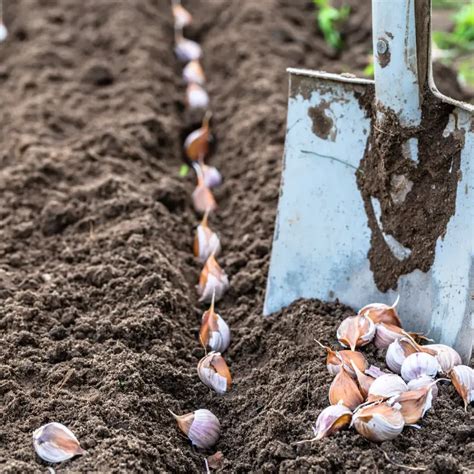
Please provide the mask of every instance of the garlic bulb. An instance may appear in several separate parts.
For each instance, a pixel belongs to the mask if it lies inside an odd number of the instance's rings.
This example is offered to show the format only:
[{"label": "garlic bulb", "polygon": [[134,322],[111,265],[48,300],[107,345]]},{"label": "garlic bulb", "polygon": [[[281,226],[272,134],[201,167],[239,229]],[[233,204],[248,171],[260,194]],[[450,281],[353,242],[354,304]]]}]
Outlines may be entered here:
[{"label": "garlic bulb", "polygon": [[408,390],[407,386],[403,379],[397,375],[393,374],[385,374],[375,379],[371,385],[368,391],[368,402],[387,399],[399,395],[399,394]]},{"label": "garlic bulb", "polygon": [[342,365],[341,368],[331,384],[329,391],[329,400],[332,405],[336,405],[341,403],[353,410],[362,403],[365,401],[356,383],[349,374],[345,368]]},{"label": "garlic bulb", "polygon": [[348,347],[354,351],[356,347],[364,346],[372,340],[375,334],[375,325],[371,319],[364,315],[358,315],[356,316],[348,317],[342,321],[337,330],[337,337],[339,341],[343,346]]},{"label": "garlic bulb", "polygon": [[196,229],[193,248],[194,254],[203,264],[209,258],[211,254],[218,255],[221,249],[220,241],[216,233],[211,230],[208,225],[208,213],[206,212],[201,222]]},{"label": "garlic bulb", "polygon": [[204,183],[208,188],[214,188],[220,186],[222,183],[222,176],[216,167],[203,164],[201,164],[201,168],[203,173],[203,177]]},{"label": "garlic bulb", "polygon": [[430,349],[436,352],[435,356],[440,366],[443,373],[447,373],[454,367],[463,364],[460,355],[452,348],[446,345],[440,344],[430,344],[421,347],[424,349]]},{"label": "garlic bulb", "polygon": [[371,386],[375,380],[375,378],[368,375],[367,375],[363,372],[352,362],[352,367],[356,375],[357,380],[359,387],[359,389],[363,397],[365,398],[368,396],[369,390]]},{"label": "garlic bulb", "polygon": [[199,44],[191,40],[179,36],[176,40],[175,53],[178,59],[183,62],[187,62],[199,59],[202,55],[202,50]]},{"label": "garlic bulb", "polygon": [[394,340],[389,346],[387,350],[386,357],[386,363],[389,369],[396,373],[400,373],[402,364],[408,355],[418,352],[417,344],[408,337],[403,337],[403,338]]},{"label": "garlic bulb", "polygon": [[182,28],[191,24],[192,20],[192,16],[180,3],[174,2],[172,6],[172,11],[174,18],[175,26],[178,28]]},{"label": "garlic bulb", "polygon": [[198,60],[191,60],[183,69],[183,79],[188,83],[195,83],[200,85],[204,85],[205,81],[205,75],[202,66]]},{"label": "garlic bulb", "polygon": [[206,409],[199,409],[194,412],[179,416],[170,411],[170,412],[176,420],[181,431],[188,436],[194,446],[203,449],[208,449],[213,447],[216,443],[220,436],[220,423],[216,416],[210,411]]},{"label": "garlic bulb", "polygon": [[372,441],[381,442],[393,439],[402,432],[404,425],[404,420],[398,404],[392,406],[386,403],[375,403],[360,407],[353,415],[352,424],[358,432],[364,437]]},{"label": "garlic bulb", "polygon": [[348,350],[334,351],[329,346],[325,346],[318,341],[316,341],[319,345],[327,351],[327,356],[326,363],[329,373],[334,376],[339,373],[341,365],[344,365],[350,375],[355,378],[356,374],[352,366],[353,362],[361,371],[365,371],[368,367],[368,363],[364,355],[360,352]]},{"label": "garlic bulb", "polygon": [[229,287],[229,283],[227,275],[217,262],[213,254],[211,254],[207,260],[200,275],[199,282],[197,289],[200,296],[199,301],[202,302],[209,302],[215,298],[216,301],[220,300]]},{"label": "garlic bulb", "polygon": [[217,204],[213,195],[209,187],[205,184],[203,175],[201,167],[197,163],[193,165],[197,175],[198,183],[192,195],[193,204],[196,211],[203,214],[207,212],[213,211],[217,208]]},{"label": "garlic bulb", "polygon": [[393,325],[400,327],[402,327],[401,322],[396,310],[396,307],[399,301],[399,295],[396,300],[392,306],[380,303],[373,303],[365,306],[359,310],[358,314],[367,316],[376,324],[381,323]]},{"label": "garlic bulb", "polygon": [[219,352],[219,353],[223,352],[228,348],[231,339],[230,330],[228,326],[221,316],[214,311],[214,298],[213,298],[210,309],[203,314],[199,336],[201,344],[205,347],[210,347],[212,351]]},{"label": "garlic bulb", "polygon": [[209,104],[209,98],[208,94],[205,89],[201,86],[194,83],[189,83],[186,89],[186,103],[190,109],[206,109]]},{"label": "garlic bulb", "polygon": [[75,456],[85,454],[85,450],[81,449],[79,442],[74,434],[65,426],[60,423],[54,422],[42,426],[33,432],[33,444],[36,452],[40,458],[47,462],[56,463],[70,459]]},{"label": "garlic bulb", "polygon": [[433,400],[434,401],[437,397],[439,391],[437,385],[432,378],[426,375],[423,375],[419,377],[408,382],[407,385],[409,391],[417,390],[425,387],[429,385]]},{"label": "garlic bulb", "polygon": [[374,339],[374,343],[377,348],[381,349],[388,348],[389,345],[396,340],[406,336],[405,331],[401,328],[397,326],[391,324],[385,323],[376,323],[376,333]]},{"label": "garlic bulb", "polygon": [[464,402],[464,406],[466,411],[469,403],[471,403],[474,399],[474,371],[471,367],[464,365],[456,365],[449,373],[450,378],[456,390],[462,398]]},{"label": "garlic bulb", "polygon": [[408,356],[403,362],[401,368],[401,375],[404,380],[408,382],[421,376],[426,375],[434,378],[441,369],[438,362],[435,357],[423,352],[418,352]]},{"label": "garlic bulb", "polygon": [[323,409],[317,419],[316,424],[313,429],[315,436],[314,440],[318,440],[331,435],[350,424],[352,416],[351,410],[343,404],[339,404],[335,405],[332,405]]},{"label": "garlic bulb", "polygon": [[203,383],[217,392],[217,393],[222,394],[230,390],[232,382],[230,371],[222,355],[218,352],[211,352],[201,359],[198,364],[197,371],[200,379]]},{"label": "garlic bulb", "polygon": [[209,125],[211,116],[211,112],[206,112],[200,128],[190,133],[186,138],[184,144],[184,150],[188,158],[192,161],[197,161],[201,162],[209,154],[209,143],[211,138],[210,133],[210,127]]},{"label": "garlic bulb", "polygon": [[[397,403],[400,404],[401,408],[400,410],[406,424],[413,424],[418,422],[432,406],[433,394],[430,385],[426,385],[419,389],[406,391],[402,393],[393,400]],[[431,385],[436,385],[436,382],[431,381]]]}]

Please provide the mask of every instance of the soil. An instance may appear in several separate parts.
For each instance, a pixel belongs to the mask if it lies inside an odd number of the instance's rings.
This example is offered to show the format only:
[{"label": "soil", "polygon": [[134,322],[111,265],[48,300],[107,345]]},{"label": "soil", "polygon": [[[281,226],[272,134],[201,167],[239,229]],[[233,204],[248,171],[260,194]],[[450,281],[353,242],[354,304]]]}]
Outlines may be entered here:
[{"label": "soil", "polygon": [[[4,112],[0,117],[0,231],[0,331],[0,391],[3,403],[0,436],[0,467],[6,473],[46,472],[47,465],[36,457],[31,445],[32,430],[49,421],[60,421],[74,431],[89,454],[61,464],[57,472],[203,472],[203,454],[195,451],[179,433],[167,409],[182,413],[205,407],[213,411],[222,422],[222,436],[216,448],[224,452],[223,472],[331,471],[364,472],[407,472],[400,464],[425,468],[431,472],[468,472],[474,451],[472,420],[451,385],[443,386],[434,408],[417,429],[407,429],[395,441],[375,446],[349,430],[320,443],[294,444],[312,436],[311,427],[327,400],[330,377],[314,338],[333,344],[338,323],[353,310],[336,304],[302,300],[269,319],[261,315],[277,199],[285,129],[287,82],[285,67],[292,66],[361,73],[370,51],[370,4],[351,0],[353,12],[344,34],[350,49],[338,56],[326,46],[314,23],[310,0],[190,0],[184,4],[195,14],[195,25],[188,34],[203,45],[217,146],[211,163],[221,170],[226,181],[216,194],[220,209],[210,223],[221,235],[224,249],[220,262],[231,279],[231,289],[217,309],[230,325],[234,339],[225,357],[235,378],[231,393],[219,397],[201,384],[194,369],[203,352],[196,339],[202,310],[195,289],[201,267],[192,256],[193,229],[198,220],[190,205],[193,177],[180,177],[182,135],[198,120],[185,112],[181,68],[173,55],[173,29],[168,0],[137,0],[133,2],[56,0],[20,0],[6,3],[5,15],[10,37],[0,48],[0,96]],[[366,350],[372,362],[380,359],[380,354]]]}]

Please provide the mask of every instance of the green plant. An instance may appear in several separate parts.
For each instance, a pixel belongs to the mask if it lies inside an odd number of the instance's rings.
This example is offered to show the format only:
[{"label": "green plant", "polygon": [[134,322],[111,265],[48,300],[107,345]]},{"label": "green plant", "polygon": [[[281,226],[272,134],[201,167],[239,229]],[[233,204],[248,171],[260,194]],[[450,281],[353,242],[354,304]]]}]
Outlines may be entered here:
[{"label": "green plant", "polygon": [[317,9],[316,14],[318,25],[323,34],[326,43],[333,47],[334,49],[339,50],[342,48],[343,44],[342,38],[339,29],[342,23],[346,21],[349,15],[350,9],[349,5],[344,5],[340,8],[336,8],[331,5],[331,0],[313,0],[314,4]]},{"label": "green plant", "polygon": [[441,49],[457,49],[463,52],[474,50],[474,4],[470,4],[462,7],[453,17],[455,24],[454,28],[452,32],[433,32],[433,38],[437,46]]},{"label": "green plant", "polygon": [[363,71],[364,75],[371,78],[374,77],[374,62],[373,55],[371,55],[370,58],[369,62]]}]

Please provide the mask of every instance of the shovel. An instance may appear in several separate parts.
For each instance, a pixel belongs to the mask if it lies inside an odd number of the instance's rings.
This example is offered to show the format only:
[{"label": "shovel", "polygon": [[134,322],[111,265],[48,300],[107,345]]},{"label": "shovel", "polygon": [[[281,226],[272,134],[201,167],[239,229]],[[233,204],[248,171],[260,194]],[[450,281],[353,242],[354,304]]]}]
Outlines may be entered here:
[{"label": "shovel", "polygon": [[399,296],[398,310],[406,330],[421,332],[437,342],[453,346],[466,363],[470,359],[473,339],[474,273],[474,107],[442,95],[433,84],[430,49],[430,26],[431,4],[430,0],[373,0],[373,38],[375,81],[309,70],[289,69],[289,106],[281,188],[264,307],[264,315],[275,312],[299,298],[317,298],[329,301],[338,300],[357,309],[372,301],[391,305]]}]

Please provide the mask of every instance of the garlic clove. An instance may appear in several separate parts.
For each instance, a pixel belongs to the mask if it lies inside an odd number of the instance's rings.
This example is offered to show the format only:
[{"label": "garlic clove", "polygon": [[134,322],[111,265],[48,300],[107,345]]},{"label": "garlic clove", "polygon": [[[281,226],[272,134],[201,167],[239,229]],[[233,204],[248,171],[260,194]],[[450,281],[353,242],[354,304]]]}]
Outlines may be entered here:
[{"label": "garlic clove", "polygon": [[191,60],[183,69],[183,78],[186,83],[194,83],[198,84],[202,86],[206,82],[204,71],[199,61],[200,60]]},{"label": "garlic clove", "polygon": [[47,462],[56,463],[68,460],[77,455],[82,455],[87,452],[79,446],[80,444],[75,435],[65,426],[60,423],[54,422],[42,426],[33,432],[33,444],[36,452],[40,458]]},{"label": "garlic clove", "polygon": [[396,307],[399,301],[399,295],[396,300],[392,306],[380,303],[372,303],[363,307],[358,313],[360,315],[364,314],[370,318],[375,324],[381,323],[393,325],[397,326],[401,328],[402,326],[400,319],[396,310]]},{"label": "garlic clove", "polygon": [[392,406],[387,403],[376,403],[360,407],[353,415],[352,424],[358,432],[360,434],[367,439],[376,442],[381,442],[393,439],[401,433],[405,424],[404,419],[398,405],[396,404]]},{"label": "garlic clove", "polygon": [[191,40],[184,38],[181,36],[176,39],[175,53],[178,59],[183,62],[188,62],[194,60],[198,60],[202,55],[202,49],[199,44]]},{"label": "garlic clove", "polygon": [[365,370],[365,374],[370,376],[374,379],[386,374],[386,372],[382,371],[379,367],[372,365],[371,364],[369,368]]},{"label": "garlic clove", "polygon": [[8,35],[8,31],[6,27],[3,22],[0,21],[0,42],[1,42],[5,41]]},{"label": "garlic clove", "polygon": [[379,400],[384,400],[398,395],[408,390],[407,386],[403,379],[397,375],[393,374],[384,374],[374,380],[370,387],[368,391],[368,401],[371,402]]},{"label": "garlic clove", "polygon": [[435,377],[437,373],[441,370],[441,368],[436,358],[433,356],[424,352],[416,352],[418,353],[411,354],[404,360],[401,366],[401,375],[404,380],[408,382],[421,376],[426,375],[431,377]]},{"label": "garlic clove", "polygon": [[431,384],[415,390],[409,390],[400,394],[400,395],[393,400],[397,403],[400,404],[401,408],[400,410],[406,424],[413,424],[418,422],[432,406],[433,399],[433,395],[430,385],[437,385],[435,381],[431,381]]},{"label": "garlic clove", "polygon": [[316,424],[313,429],[315,436],[314,440],[318,440],[331,435],[349,425],[353,414],[349,408],[342,404],[338,404],[336,405],[332,405],[322,410],[317,419]]},{"label": "garlic clove", "polygon": [[206,109],[209,105],[209,98],[208,94],[204,88],[198,84],[190,83],[186,89],[186,103],[190,109]]},{"label": "garlic clove", "polygon": [[204,183],[208,188],[214,188],[220,186],[222,183],[222,176],[216,167],[203,164],[201,164],[201,168],[203,173],[203,177]]},{"label": "garlic clove", "polygon": [[200,342],[205,347],[203,348],[210,347],[212,351],[218,352],[220,353],[225,351],[229,346],[231,338],[229,326],[226,323],[221,316],[214,311],[214,297],[210,307],[203,315],[199,335]]},{"label": "garlic clove", "polygon": [[187,435],[194,446],[203,449],[209,449],[215,445],[220,436],[220,423],[216,416],[210,411],[206,409],[199,409],[195,411],[184,415],[177,415],[169,410],[177,422],[178,426],[183,433]]},{"label": "garlic clove", "polygon": [[388,347],[392,342],[407,335],[404,330],[398,326],[393,325],[388,323],[381,322],[376,324],[376,333],[374,339],[374,345],[379,349],[389,348]]},{"label": "garlic clove", "polygon": [[352,362],[352,367],[356,375],[357,380],[359,387],[359,389],[363,397],[366,398],[368,395],[368,393],[372,384],[375,380],[376,379],[372,377],[368,375],[367,375],[363,372]]},{"label": "garlic clove", "polygon": [[211,116],[211,112],[206,112],[200,128],[190,133],[186,138],[184,144],[184,150],[188,158],[192,161],[202,161],[209,154],[209,144],[211,137],[209,124]]},{"label": "garlic clove", "polygon": [[228,278],[224,270],[220,267],[213,254],[211,254],[207,260],[200,275],[199,282],[197,289],[200,296],[199,301],[202,302],[210,302],[215,299],[216,301],[220,300],[229,287],[229,283]]},{"label": "garlic clove", "polygon": [[464,402],[465,411],[467,407],[474,399],[474,369],[468,366],[464,365],[457,365],[449,372],[449,376],[456,390],[462,398]]},{"label": "garlic clove", "polygon": [[332,405],[342,404],[353,410],[362,403],[365,401],[356,383],[349,374],[345,367],[341,365],[341,368],[331,384],[329,391],[329,400]]},{"label": "garlic clove", "polygon": [[174,18],[175,26],[178,28],[182,28],[191,24],[192,22],[192,15],[179,3],[174,3],[172,6],[172,11]]},{"label": "garlic clove", "polygon": [[446,345],[442,344],[430,344],[421,347],[425,350],[430,349],[436,353],[435,356],[441,368],[441,371],[446,374],[454,367],[463,364],[460,355],[452,348]]},{"label": "garlic clove", "polygon": [[363,354],[357,351],[346,350],[336,351],[327,346],[325,346],[316,340],[316,341],[327,353],[326,365],[328,370],[331,375],[335,376],[340,370],[341,365],[344,365],[349,374],[354,378],[357,377],[351,364],[353,363],[362,371],[366,370],[368,366],[368,362]]},{"label": "garlic clove", "polygon": [[386,363],[389,369],[394,372],[399,374],[401,370],[402,363],[409,355],[415,353],[419,351],[419,347],[410,337],[404,337],[399,339],[394,340],[388,347],[386,354]]},{"label": "garlic clove", "polygon": [[204,214],[204,213],[213,211],[217,208],[217,204],[213,195],[210,189],[205,184],[203,175],[201,167],[195,162],[193,166],[196,172],[198,183],[192,195],[193,204],[196,211]]},{"label": "garlic clove", "polygon": [[429,386],[432,394],[433,401],[436,399],[439,391],[436,383],[433,383],[433,379],[427,375],[423,375],[419,377],[412,380],[407,383],[408,390],[411,391],[420,389]]},{"label": "garlic clove", "polygon": [[222,394],[230,390],[232,383],[231,375],[228,367],[222,355],[218,352],[211,352],[199,361],[197,369],[200,380],[206,385],[216,391],[217,393]]},{"label": "garlic clove", "polygon": [[354,351],[356,347],[364,346],[372,340],[375,334],[375,325],[371,319],[364,315],[358,315],[356,316],[348,317],[342,321],[337,330],[337,337],[339,341],[343,346],[348,347]]},{"label": "garlic clove", "polygon": [[211,230],[208,225],[208,213],[206,212],[201,222],[198,226],[196,230],[193,247],[194,255],[204,264],[211,254],[218,255],[221,249],[220,241],[216,233]]}]

